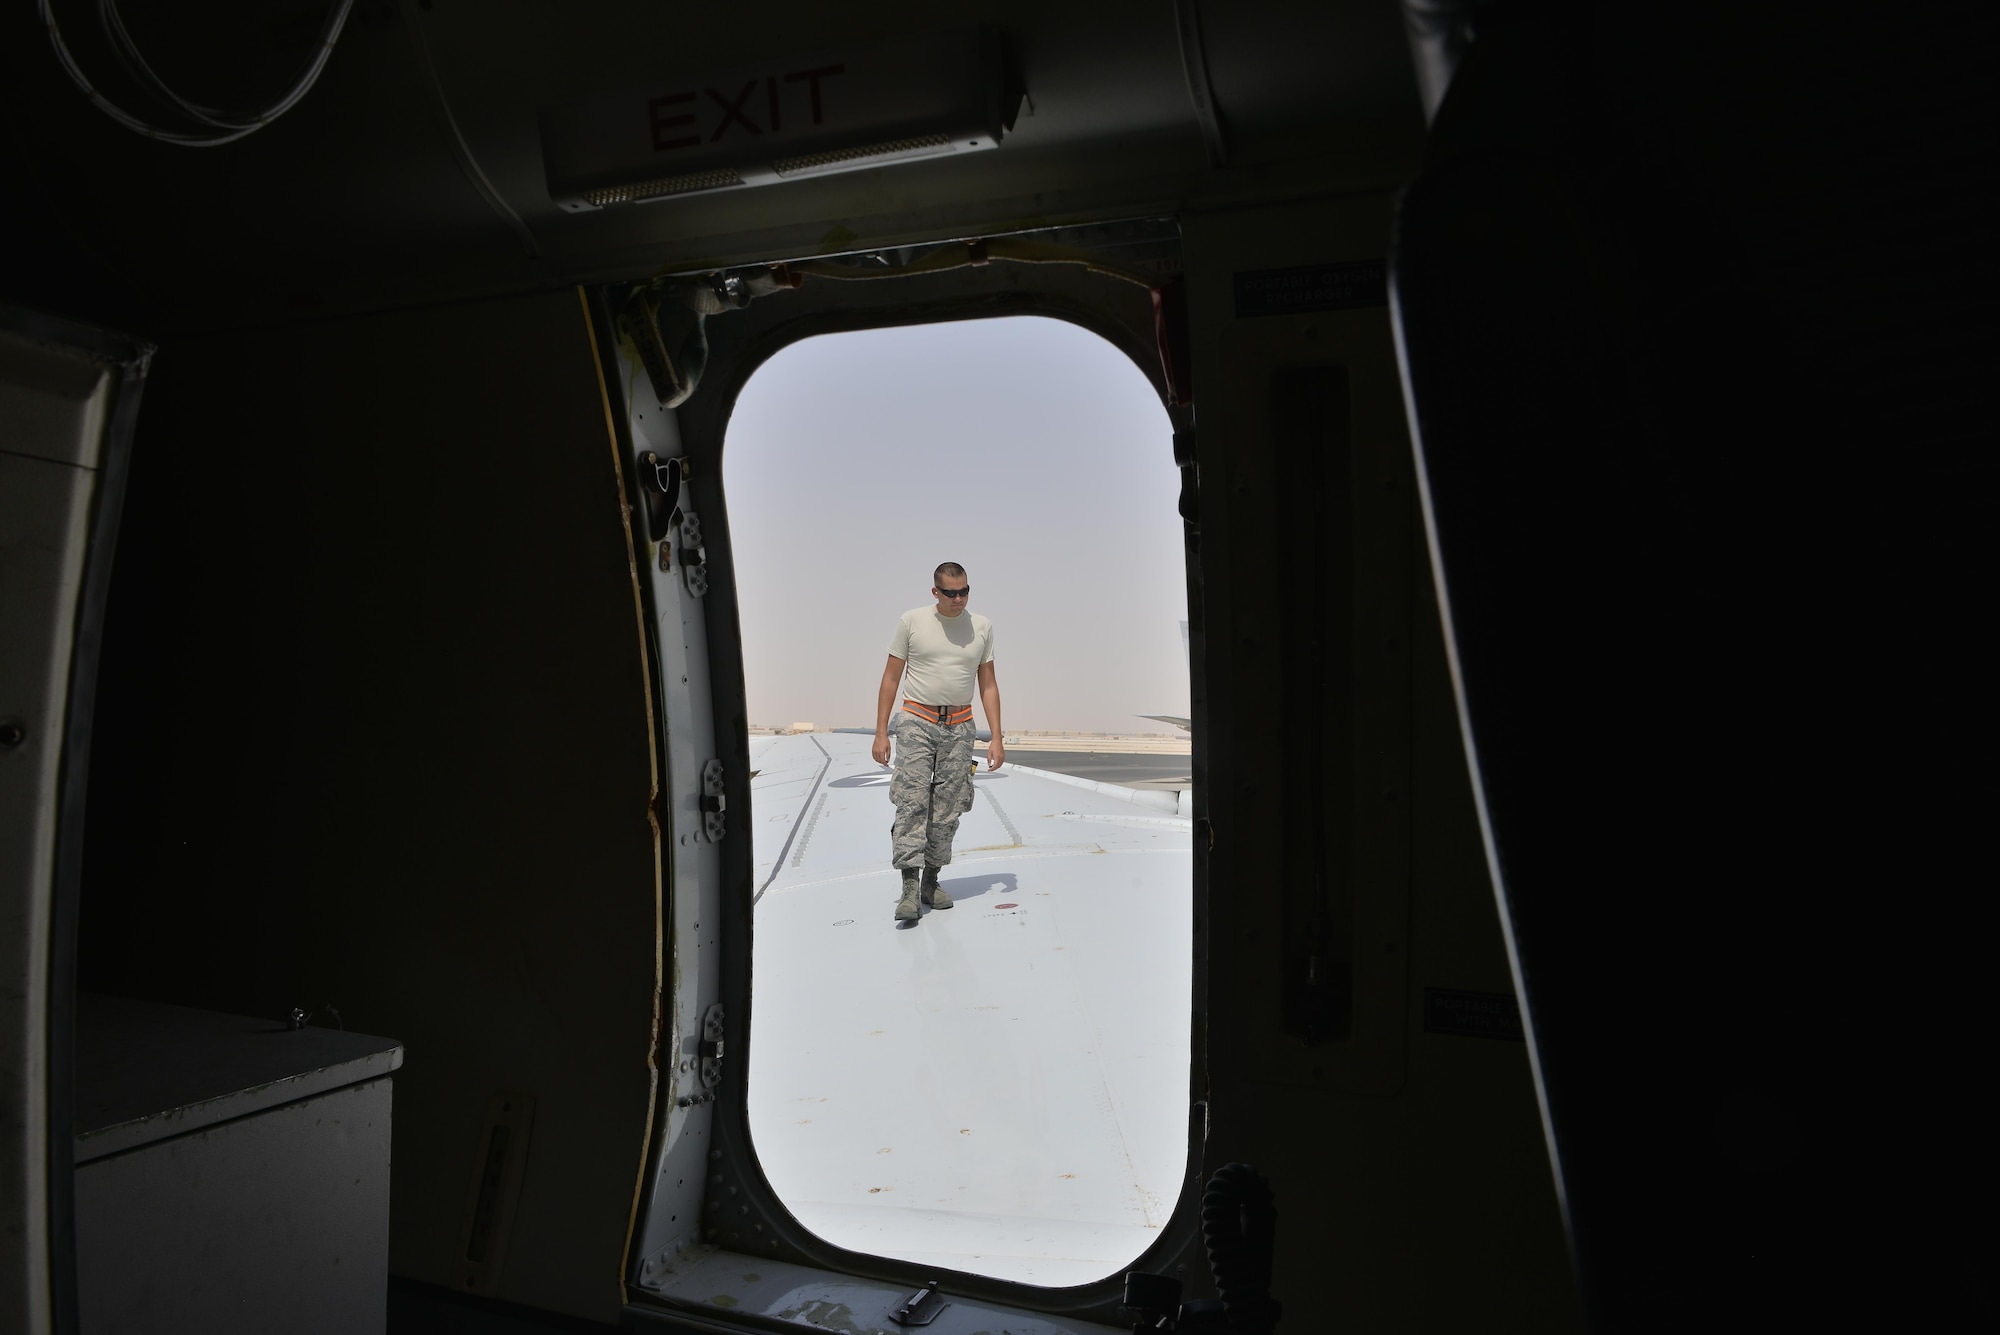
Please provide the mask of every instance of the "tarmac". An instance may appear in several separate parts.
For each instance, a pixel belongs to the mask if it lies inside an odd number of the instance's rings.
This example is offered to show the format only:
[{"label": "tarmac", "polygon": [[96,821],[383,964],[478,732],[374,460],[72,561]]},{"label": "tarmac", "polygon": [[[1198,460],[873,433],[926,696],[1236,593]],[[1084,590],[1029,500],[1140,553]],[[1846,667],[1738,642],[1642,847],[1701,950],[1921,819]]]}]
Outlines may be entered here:
[{"label": "tarmac", "polygon": [[1183,754],[1147,754],[1029,750],[1009,747],[1008,757],[1024,765],[1086,779],[1141,789],[1173,791],[1192,787],[1190,756]]}]

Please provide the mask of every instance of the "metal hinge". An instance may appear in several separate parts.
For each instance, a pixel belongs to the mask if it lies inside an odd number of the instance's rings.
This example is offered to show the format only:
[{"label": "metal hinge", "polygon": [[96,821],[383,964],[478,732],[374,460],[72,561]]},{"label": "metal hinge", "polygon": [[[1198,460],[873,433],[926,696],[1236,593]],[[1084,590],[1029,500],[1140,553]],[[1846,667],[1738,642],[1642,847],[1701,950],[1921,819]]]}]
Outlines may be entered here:
[{"label": "metal hinge", "polygon": [[[679,1096],[676,1107],[689,1108],[715,1101],[714,1091],[720,1082],[725,1051],[724,1008],[720,1002],[710,1005],[703,1014],[699,1039],[695,1042],[695,1056],[701,1088],[699,1092]],[[688,1065],[683,1061],[682,1070]]]},{"label": "metal hinge", "polygon": [[698,598],[704,596],[709,587],[705,549],[702,544],[701,526],[698,516],[691,511],[683,510],[679,527],[679,558],[684,582],[691,596]]},{"label": "metal hinge", "polygon": [[704,1088],[713,1089],[720,1081],[725,1039],[723,1006],[720,1002],[709,1005],[703,1016],[701,1036],[697,1044],[701,1082]]},{"label": "metal hinge", "polygon": [[702,789],[700,804],[703,820],[703,833],[710,842],[721,842],[726,832],[726,802],[724,765],[720,759],[711,759],[704,764],[701,777]]}]

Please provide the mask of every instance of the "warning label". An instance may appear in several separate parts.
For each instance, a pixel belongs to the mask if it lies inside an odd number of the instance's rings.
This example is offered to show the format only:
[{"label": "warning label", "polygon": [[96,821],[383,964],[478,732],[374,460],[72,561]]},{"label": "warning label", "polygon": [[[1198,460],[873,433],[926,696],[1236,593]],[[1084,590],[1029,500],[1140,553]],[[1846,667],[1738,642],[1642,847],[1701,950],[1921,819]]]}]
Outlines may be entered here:
[{"label": "warning label", "polygon": [[1508,995],[1425,987],[1424,1027],[1427,1032],[1442,1033],[1523,1041],[1524,1033],[1519,1007],[1514,997]]},{"label": "warning label", "polygon": [[1310,267],[1246,272],[1234,274],[1235,316],[1239,318],[1340,310],[1386,305],[1386,262],[1380,259]]}]

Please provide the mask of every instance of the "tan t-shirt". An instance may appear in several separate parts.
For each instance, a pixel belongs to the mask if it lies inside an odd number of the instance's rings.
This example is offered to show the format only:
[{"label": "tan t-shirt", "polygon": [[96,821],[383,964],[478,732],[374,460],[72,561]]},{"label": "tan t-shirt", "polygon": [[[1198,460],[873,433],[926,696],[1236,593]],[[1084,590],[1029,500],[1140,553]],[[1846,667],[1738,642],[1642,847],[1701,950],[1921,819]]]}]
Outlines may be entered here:
[{"label": "tan t-shirt", "polygon": [[970,704],[976,694],[977,668],[993,660],[993,630],[987,618],[966,610],[951,619],[940,615],[934,605],[911,610],[902,616],[888,646],[888,653],[906,662],[902,696],[923,704],[957,706]]}]

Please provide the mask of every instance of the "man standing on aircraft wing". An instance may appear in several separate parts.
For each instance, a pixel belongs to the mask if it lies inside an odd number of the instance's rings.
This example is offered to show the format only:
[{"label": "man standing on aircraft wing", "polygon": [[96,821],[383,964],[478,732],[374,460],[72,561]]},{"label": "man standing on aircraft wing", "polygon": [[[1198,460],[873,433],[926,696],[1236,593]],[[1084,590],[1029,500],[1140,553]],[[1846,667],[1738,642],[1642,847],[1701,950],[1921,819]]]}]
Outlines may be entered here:
[{"label": "man standing on aircraft wing", "polygon": [[902,616],[889,644],[889,655],[879,689],[873,759],[884,766],[891,760],[890,719],[900,682],[906,692],[896,723],[895,770],[890,790],[896,813],[892,827],[892,863],[901,871],[902,887],[894,918],[899,921],[918,920],[924,907],[949,909],[953,900],[938,884],[938,870],[952,860],[952,843],[961,815],[972,806],[973,732],[971,699],[976,685],[991,735],[987,750],[988,770],[997,770],[1004,761],[999,693],[993,663],[993,630],[987,618],[968,612],[969,582],[963,566],[947,561],[934,571],[935,607],[915,608]]}]

